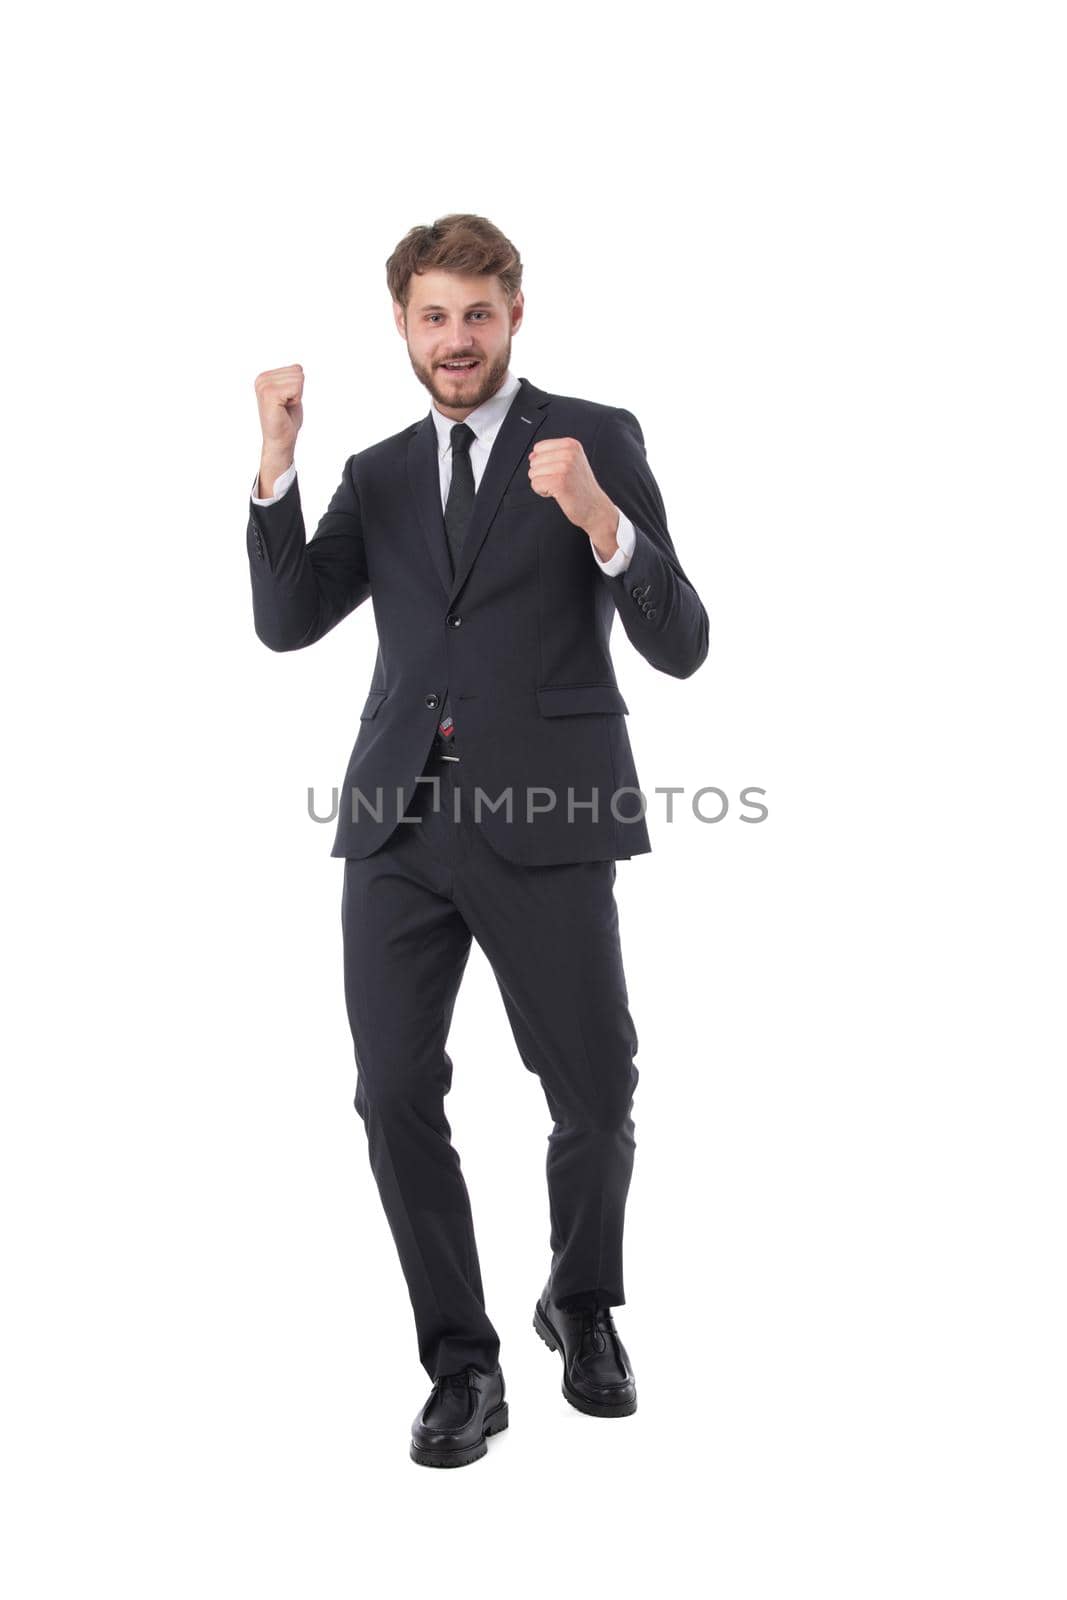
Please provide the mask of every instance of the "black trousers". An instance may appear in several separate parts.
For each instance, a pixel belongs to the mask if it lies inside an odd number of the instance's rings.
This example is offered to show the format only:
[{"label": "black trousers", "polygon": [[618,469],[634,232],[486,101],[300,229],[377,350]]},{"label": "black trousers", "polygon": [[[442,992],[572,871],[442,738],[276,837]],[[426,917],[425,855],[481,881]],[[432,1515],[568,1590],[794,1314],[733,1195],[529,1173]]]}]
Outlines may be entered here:
[{"label": "black trousers", "polygon": [[[474,937],[493,968],[522,1063],[540,1078],[553,1122],[547,1149],[552,1295],[569,1308],[623,1304],[623,1226],[635,1147],[632,1105],[639,1074],[633,1059],[639,1043],[628,1005],[614,892],[614,860],[531,867],[508,862],[487,843],[473,815],[473,795],[462,786],[463,763],[446,761],[435,750],[424,772],[440,784],[420,783],[407,815],[381,850],[364,859],[346,858],[342,904],[345,996],[357,1061],[355,1107],[365,1126],[370,1162],[404,1273],[415,1319],[419,1359],[432,1379],[471,1364],[489,1372],[498,1364],[500,1337],[487,1316],[469,1198],[443,1104],[454,1068],[445,1046],[458,990]],[[546,1274],[531,1270],[531,1292],[540,1292]]]}]

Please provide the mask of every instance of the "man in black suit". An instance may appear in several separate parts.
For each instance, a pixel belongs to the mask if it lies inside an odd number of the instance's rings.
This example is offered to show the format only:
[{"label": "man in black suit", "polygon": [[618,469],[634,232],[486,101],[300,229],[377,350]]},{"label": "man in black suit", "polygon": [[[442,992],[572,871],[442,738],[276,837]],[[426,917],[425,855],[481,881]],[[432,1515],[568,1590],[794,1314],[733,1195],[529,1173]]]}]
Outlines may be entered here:
[{"label": "man in black suit", "polygon": [[651,849],[608,641],[616,615],[636,649],[660,672],[686,678],[708,654],[708,617],[676,554],[636,417],[622,408],[550,393],[510,373],[511,338],[522,322],[521,260],[511,243],[484,217],[454,213],[406,234],[386,264],[396,326],[433,404],[421,421],[349,457],[329,506],[307,542],[293,457],[302,415],[303,370],[297,365],[264,372],[255,379],[264,444],[246,529],[256,633],[273,650],[309,646],[370,597],[379,640],[375,666],[343,786],[332,854],[345,860],[342,908],[345,991],[357,1066],[355,1106],[366,1127],[370,1160],[409,1289],[421,1360],[434,1386],[412,1428],[411,1457],[422,1465],[463,1465],[480,1457],[509,1418],[497,1334],[486,1312],[468,1196],[443,1104],[453,1073],[445,1042],[472,938],[491,962],[523,1064],[540,1078],[553,1119],[547,1154],[552,1263],[533,1317],[538,1334],[561,1355],[566,1399],[591,1416],[626,1416],[637,1408],[634,1375],[610,1308],[623,1303],[622,1227],[633,1162],[637,1035],[628,1007],[614,896],[616,861]]}]

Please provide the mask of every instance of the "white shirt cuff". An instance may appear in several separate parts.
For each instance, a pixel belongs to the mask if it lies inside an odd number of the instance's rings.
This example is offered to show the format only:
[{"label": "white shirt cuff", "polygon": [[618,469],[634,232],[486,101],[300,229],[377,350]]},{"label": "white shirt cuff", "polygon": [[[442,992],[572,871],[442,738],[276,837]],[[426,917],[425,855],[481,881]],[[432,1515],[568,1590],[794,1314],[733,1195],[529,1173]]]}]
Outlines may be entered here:
[{"label": "white shirt cuff", "polygon": [[273,504],[282,497],[291,485],[296,475],[296,466],[295,462],[277,478],[274,487],[275,493],[270,498],[257,498],[255,491],[259,483],[259,473],[257,473],[252,486],[251,503],[262,506],[268,506]]},{"label": "white shirt cuff", "polygon": [[634,527],[628,518],[620,511],[616,537],[619,548],[608,560],[602,561],[592,546],[594,558],[605,576],[614,576],[626,570],[632,557],[636,542]]}]

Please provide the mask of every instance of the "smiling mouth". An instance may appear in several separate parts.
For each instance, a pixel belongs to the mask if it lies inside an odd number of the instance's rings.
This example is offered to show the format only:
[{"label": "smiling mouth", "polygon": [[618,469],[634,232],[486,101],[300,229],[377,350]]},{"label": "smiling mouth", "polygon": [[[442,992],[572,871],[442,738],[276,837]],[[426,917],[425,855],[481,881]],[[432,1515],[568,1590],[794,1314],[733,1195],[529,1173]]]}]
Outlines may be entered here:
[{"label": "smiling mouth", "polygon": [[452,373],[461,374],[475,369],[480,362],[476,359],[472,359],[467,361],[456,363],[440,363],[440,369]]}]

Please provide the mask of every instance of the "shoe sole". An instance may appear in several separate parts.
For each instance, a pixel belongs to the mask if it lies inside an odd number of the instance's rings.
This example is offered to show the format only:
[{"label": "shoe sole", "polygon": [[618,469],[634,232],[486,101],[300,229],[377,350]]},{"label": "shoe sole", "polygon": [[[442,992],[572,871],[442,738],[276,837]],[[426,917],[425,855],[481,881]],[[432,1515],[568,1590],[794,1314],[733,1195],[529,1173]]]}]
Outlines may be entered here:
[{"label": "shoe sole", "polygon": [[449,1449],[442,1447],[434,1449],[421,1447],[412,1440],[410,1446],[410,1456],[418,1464],[430,1467],[457,1467],[469,1464],[483,1457],[487,1452],[487,1438],[508,1428],[508,1402],[504,1401],[486,1416],[481,1440],[472,1446],[459,1449]]},{"label": "shoe sole", "polygon": [[532,1326],[549,1349],[559,1352],[563,1361],[562,1393],[573,1406],[586,1414],[602,1417],[616,1417],[632,1415],[637,1409],[636,1393],[633,1400],[623,1405],[612,1405],[591,1400],[574,1390],[568,1381],[565,1350],[544,1314],[539,1300],[536,1305]]}]

